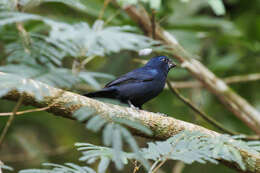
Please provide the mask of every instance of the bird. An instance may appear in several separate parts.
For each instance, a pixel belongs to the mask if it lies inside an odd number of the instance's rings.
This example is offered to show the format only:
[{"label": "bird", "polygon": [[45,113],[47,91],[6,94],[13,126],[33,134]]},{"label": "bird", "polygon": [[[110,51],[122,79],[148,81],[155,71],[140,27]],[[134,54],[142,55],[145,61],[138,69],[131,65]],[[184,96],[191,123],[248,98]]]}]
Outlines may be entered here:
[{"label": "bird", "polygon": [[106,84],[104,88],[98,91],[84,94],[84,96],[92,98],[106,98],[115,99],[127,104],[131,107],[138,109],[142,109],[142,105],[148,101],[155,97],[161,93],[165,85],[167,76],[169,71],[177,65],[166,56],[155,56],[148,61],[144,66],[133,70]]}]

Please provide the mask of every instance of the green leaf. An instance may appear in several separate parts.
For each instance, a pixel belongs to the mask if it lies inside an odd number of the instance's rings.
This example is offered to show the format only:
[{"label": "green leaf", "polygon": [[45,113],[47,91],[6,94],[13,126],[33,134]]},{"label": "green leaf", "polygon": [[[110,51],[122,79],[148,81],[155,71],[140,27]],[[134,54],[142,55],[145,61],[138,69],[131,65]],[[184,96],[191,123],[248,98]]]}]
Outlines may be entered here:
[{"label": "green leaf", "polygon": [[110,161],[107,157],[101,157],[101,160],[98,166],[98,173],[105,173],[107,168],[108,168]]},{"label": "green leaf", "polygon": [[159,10],[161,5],[161,0],[149,0],[150,2],[150,8],[157,10]]},{"label": "green leaf", "polygon": [[151,129],[150,129],[139,122],[136,121],[123,118],[118,118],[117,116],[116,118],[112,118],[113,121],[118,123],[121,124],[128,126],[134,129],[136,129],[148,135],[152,135],[152,133]]},{"label": "green leaf", "polygon": [[81,122],[84,121],[88,120],[91,116],[95,115],[96,111],[96,110],[90,107],[84,106],[76,110],[73,114],[73,116],[77,118],[77,120]]},{"label": "green leaf", "polygon": [[87,128],[95,132],[98,132],[107,122],[104,118],[98,115],[95,116],[89,120],[86,126]]},{"label": "green leaf", "polygon": [[34,95],[37,100],[42,100],[44,97],[49,96],[50,96],[50,91],[48,86],[42,83],[33,81],[33,80],[28,79],[14,75],[6,73],[2,74],[0,74],[0,82],[1,80],[0,86],[0,90],[1,96],[3,96],[9,91],[13,89],[15,89],[20,93],[26,92],[28,94]]},{"label": "green leaf", "polygon": [[112,136],[113,140],[112,143],[113,149],[114,149],[116,154],[114,156],[114,158],[113,158],[117,169],[122,170],[123,168],[123,163],[121,158],[122,152],[121,154],[123,144],[122,141],[122,137],[119,125],[115,124],[114,127]]},{"label": "green leaf", "polygon": [[208,2],[211,7],[217,16],[218,15],[224,15],[226,11],[225,8],[225,7],[222,0],[208,0]]},{"label": "green leaf", "polygon": [[112,144],[112,142],[113,138],[111,138],[113,131],[113,125],[112,123],[108,123],[103,130],[103,143],[107,146],[111,146]]}]

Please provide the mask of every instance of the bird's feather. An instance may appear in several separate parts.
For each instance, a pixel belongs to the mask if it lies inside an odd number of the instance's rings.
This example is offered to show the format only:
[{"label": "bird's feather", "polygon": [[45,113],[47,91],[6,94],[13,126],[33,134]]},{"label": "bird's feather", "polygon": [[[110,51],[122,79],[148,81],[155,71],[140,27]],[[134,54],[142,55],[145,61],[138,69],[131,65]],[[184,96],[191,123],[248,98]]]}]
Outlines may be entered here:
[{"label": "bird's feather", "polygon": [[147,81],[152,81],[157,73],[157,71],[152,69],[142,67],[134,70],[112,81],[105,85],[105,89],[106,88],[113,86],[125,84],[130,83],[140,82]]}]

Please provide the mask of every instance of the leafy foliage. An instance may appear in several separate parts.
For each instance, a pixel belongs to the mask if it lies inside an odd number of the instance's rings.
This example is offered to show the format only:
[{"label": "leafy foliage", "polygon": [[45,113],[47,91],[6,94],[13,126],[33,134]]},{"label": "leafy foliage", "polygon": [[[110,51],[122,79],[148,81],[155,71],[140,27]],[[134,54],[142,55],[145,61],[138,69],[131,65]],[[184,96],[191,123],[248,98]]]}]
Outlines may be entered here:
[{"label": "leafy foliage", "polygon": [[252,144],[245,142],[241,140],[234,140],[237,139],[241,139],[241,136],[237,136],[231,137],[227,135],[222,135],[214,137],[209,136],[204,134],[200,132],[190,132],[184,131],[162,142],[148,143],[148,148],[143,149],[143,155],[145,155],[145,158],[151,160],[155,161],[155,164],[158,164],[158,162],[166,160],[179,160],[185,163],[190,164],[194,162],[204,163],[209,162],[217,164],[219,159],[235,162],[239,165],[242,170],[245,170],[245,166],[239,151],[242,150],[258,155],[259,153],[259,142],[252,145],[258,145],[258,147],[251,147]]},{"label": "leafy foliage", "polygon": [[5,95],[10,91],[15,89],[16,90],[21,93],[26,92],[26,93],[34,95],[36,99],[41,100],[46,96],[49,96],[50,94],[48,85],[47,85],[33,81],[34,80],[26,79],[24,78],[16,75],[8,74],[2,74],[0,71],[0,81],[1,79],[0,88],[0,97],[4,96]]},{"label": "leafy foliage", "polygon": [[[208,4],[213,10],[216,15],[224,15],[225,13],[225,7],[222,0],[203,0],[198,3],[204,3],[204,4],[208,3]],[[159,10],[161,6],[161,0],[140,0],[140,2],[147,3],[148,3],[150,8],[152,9]],[[135,5],[139,3],[139,1],[137,0],[117,0],[119,4],[123,5]],[[178,0],[183,3],[186,3],[190,0]]]},{"label": "leafy foliage", "polygon": [[[99,165],[98,168],[98,172],[101,173],[105,172],[108,167],[110,162],[112,161],[115,162],[116,165],[120,164],[124,164],[124,165],[128,164],[128,159],[135,159],[137,160],[139,158],[137,154],[132,153],[128,153],[121,151],[117,151],[114,149],[106,147],[96,146],[91,144],[85,143],[76,143],[75,145],[77,146],[79,151],[82,151],[83,156],[80,157],[79,160],[82,161],[86,162],[90,164],[94,162],[99,159],[100,159]],[[120,157],[117,156],[119,155]]]},{"label": "leafy foliage", "polygon": [[13,168],[9,166],[5,165],[0,161],[0,171],[2,169],[8,171],[13,171]]},{"label": "leafy foliage", "polygon": [[[138,50],[145,48],[150,47],[157,43],[157,42],[151,40],[150,38],[132,33],[128,31],[134,31],[133,27],[128,26],[116,27],[104,27],[104,21],[97,20],[91,28],[85,23],[81,23],[73,25],[59,25],[52,27],[52,31],[50,32],[50,36],[49,41],[62,48],[70,48],[72,56],[91,56],[96,55],[103,56],[110,53],[114,52],[118,52],[121,50]],[[74,50],[71,49],[73,46]]]},{"label": "leafy foliage", "polygon": [[[19,75],[19,77],[27,79],[35,79],[39,81],[43,82],[52,86],[55,86],[63,88],[70,88],[75,84],[80,82],[87,83],[91,86],[96,89],[98,89],[102,86],[96,81],[96,77],[108,78],[109,79],[113,78],[113,76],[95,72],[95,73],[89,72],[85,72],[85,71],[81,72],[77,75],[74,75],[71,70],[64,68],[54,68],[49,69],[40,67],[42,66],[36,65],[11,65],[11,64],[6,66],[0,67],[0,70],[9,74]],[[15,79],[9,79],[10,81],[14,80],[16,83]],[[28,89],[26,90],[30,92],[30,88],[26,88]]]},{"label": "leafy foliage", "polygon": [[[103,173],[107,170],[108,166],[111,161],[117,164],[118,160],[116,159],[120,159],[121,164],[128,164],[128,160],[138,160],[141,164],[145,163],[140,159],[140,154],[149,160],[153,161],[153,165],[149,168],[151,173],[159,163],[168,160],[178,160],[188,164],[195,162],[198,162],[204,164],[207,162],[218,164],[218,159],[222,159],[236,162],[244,171],[245,166],[240,155],[239,150],[245,150],[250,152],[253,154],[258,154],[260,143],[258,142],[246,142],[239,140],[243,136],[235,136],[231,137],[226,135],[217,136],[217,137],[208,136],[199,132],[192,132],[184,131],[164,141],[148,143],[148,147],[140,149],[139,154],[135,152],[130,152],[117,151],[113,148],[98,146],[87,143],[76,143],[75,145],[82,154],[79,160],[91,164],[99,160],[100,160],[98,167],[98,173]],[[94,171],[88,167],[83,167],[72,164],[64,164],[72,168],[55,164],[45,164],[45,165],[55,167],[51,170],[41,170],[33,169],[20,171],[20,173],[44,173],[48,171],[52,173],[60,172],[59,173],[75,172],[77,171],[81,173]]]},{"label": "leafy foliage", "polygon": [[[62,22],[57,22],[48,18],[36,15],[24,13],[14,12],[2,12],[0,15],[1,20],[0,25],[5,25],[10,24],[15,22],[19,22],[31,20],[36,20],[41,21],[48,25],[51,29],[48,37],[36,35],[34,35],[45,40],[47,43],[51,43],[62,50],[63,54],[57,56],[61,58],[65,55],[69,55],[73,57],[90,56],[96,55],[103,56],[110,53],[114,52],[118,52],[121,50],[132,50],[134,51],[153,46],[159,42],[154,41],[147,37],[133,33],[131,32],[135,31],[133,27],[128,26],[104,27],[104,22],[100,20],[96,21],[91,28],[87,23],[83,22],[75,24],[70,24]],[[41,53],[45,53],[45,51],[52,53],[52,50],[46,50]],[[57,55],[55,52],[52,54]]]},{"label": "leafy foliage", "polygon": [[117,153],[112,158],[115,162],[116,165],[118,169],[122,169],[124,164],[126,164],[124,160],[126,159],[122,159],[123,142],[125,141],[129,146],[130,146],[131,150],[139,156],[139,159],[147,169],[148,167],[148,163],[144,160],[142,156],[139,152],[139,148],[134,138],[130,132],[123,126],[127,126],[140,131],[149,135],[153,134],[152,133],[151,130],[144,126],[138,122],[134,121],[130,121],[122,118],[118,118],[112,115],[110,115],[106,118],[96,113],[96,111],[88,107],[82,107],[75,112],[74,115],[79,121],[84,121],[88,120],[86,124],[86,128],[96,132],[102,129],[103,127],[103,143],[108,146],[112,146],[113,147],[113,151]]},{"label": "leafy foliage", "polygon": [[[161,4],[161,0],[141,0],[140,2],[146,3],[150,5],[148,6],[153,9],[157,9],[158,10],[160,8]],[[138,4],[139,1],[137,0],[117,0],[117,2],[121,5],[125,6],[126,5],[134,5]]]},{"label": "leafy foliage", "polygon": [[[183,162],[187,164],[190,164],[194,162],[198,162],[204,164],[207,162],[218,164],[219,159],[235,162],[240,166],[242,170],[245,170],[245,166],[239,151],[245,151],[258,155],[260,150],[260,142],[245,142],[239,139],[243,139],[243,136],[234,136],[222,135],[214,137],[206,135],[200,132],[194,132],[184,131],[170,138],[165,141],[149,142],[147,148],[142,148],[139,153],[148,160],[152,160],[154,163],[150,169],[151,173],[154,167],[159,163],[165,160],[178,160]],[[113,149],[105,147],[101,147],[95,146],[91,144],[85,143],[77,143],[76,146],[79,146],[78,150],[82,151],[83,156],[79,159],[82,161],[88,161],[89,164],[98,159],[101,159],[100,164],[104,164],[107,166],[109,160],[113,160],[116,164],[117,160],[113,159],[118,153]],[[137,160],[141,157],[133,153],[120,152],[121,163],[127,164],[128,159],[133,159]],[[104,167],[100,165],[99,167]]]},{"label": "leafy foliage", "polygon": [[[21,70],[24,77],[36,79],[58,87],[62,87],[71,88],[75,83],[79,82],[88,83],[94,88],[99,89],[100,86],[94,77],[89,72],[81,71],[75,76],[70,69],[62,68],[64,57],[68,56],[76,59],[80,64],[84,63],[84,58],[88,63],[88,58],[99,56],[104,56],[111,53],[123,50],[130,50],[137,51],[141,49],[153,46],[158,43],[147,37],[133,33],[133,28],[128,26],[116,27],[103,27],[103,21],[98,20],[94,23],[92,29],[87,23],[83,22],[75,24],[70,24],[62,22],[57,22],[51,19],[37,15],[17,12],[2,12],[0,15],[1,20],[0,25],[4,26],[12,23],[36,20],[44,23],[50,27],[49,35],[48,36],[38,33],[23,33],[21,39],[16,40],[12,37],[10,43],[5,46],[7,56],[6,61],[9,65],[0,68],[3,71],[21,75]],[[100,76],[112,78],[111,76],[101,73],[94,73]],[[18,63],[22,65],[13,65]]]}]

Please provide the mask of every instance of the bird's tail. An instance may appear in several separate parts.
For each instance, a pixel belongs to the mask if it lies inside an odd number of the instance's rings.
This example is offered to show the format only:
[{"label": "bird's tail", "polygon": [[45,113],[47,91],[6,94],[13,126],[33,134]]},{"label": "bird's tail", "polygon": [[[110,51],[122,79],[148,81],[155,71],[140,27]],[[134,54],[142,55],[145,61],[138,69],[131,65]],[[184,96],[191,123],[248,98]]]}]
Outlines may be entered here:
[{"label": "bird's tail", "polygon": [[93,98],[91,97],[106,98],[115,98],[116,94],[116,90],[111,88],[105,88],[99,91],[93,92],[92,92],[84,94],[84,96],[90,97]]}]

